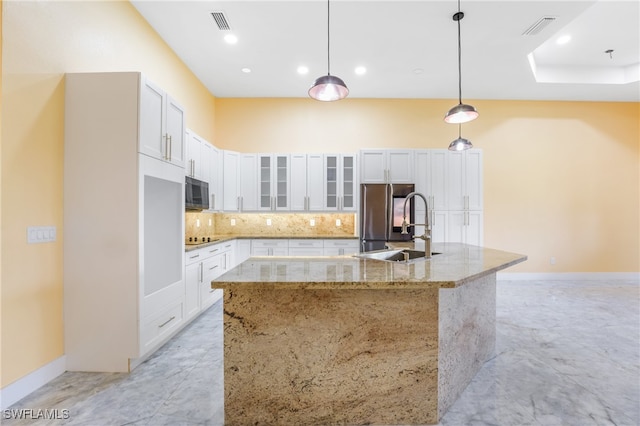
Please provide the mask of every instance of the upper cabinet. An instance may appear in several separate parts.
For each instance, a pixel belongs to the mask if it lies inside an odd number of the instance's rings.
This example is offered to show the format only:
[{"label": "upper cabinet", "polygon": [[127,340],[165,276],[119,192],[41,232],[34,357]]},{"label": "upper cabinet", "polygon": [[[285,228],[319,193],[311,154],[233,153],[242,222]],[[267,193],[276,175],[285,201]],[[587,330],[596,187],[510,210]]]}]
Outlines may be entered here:
[{"label": "upper cabinet", "polygon": [[190,177],[201,180],[206,181],[210,184],[210,176],[212,153],[212,145],[191,130],[186,130],[186,153],[185,174]]},{"label": "upper cabinet", "polygon": [[399,150],[383,149],[375,150],[360,150],[361,183],[414,183],[413,166],[413,150]]},{"label": "upper cabinet", "polygon": [[223,210],[240,212],[243,211],[253,211],[257,210],[258,195],[258,183],[257,158],[256,154],[248,154],[225,150],[223,153],[223,168],[224,172],[223,187]]},{"label": "upper cabinet", "polygon": [[460,210],[477,211],[483,209],[483,195],[482,190],[483,186],[482,171],[482,151],[477,149],[471,149],[471,150],[459,152],[449,152],[448,159],[448,202],[449,210]]},{"label": "upper cabinet", "polygon": [[323,176],[324,162],[324,158],[322,154],[291,154],[290,159],[290,209],[293,211],[320,211],[324,210],[324,181]]},{"label": "upper cabinet", "polygon": [[185,166],[185,136],[186,132],[185,121],[185,110],[173,98],[145,77],[141,75],[140,90],[140,105],[139,152],[161,160],[166,161],[181,167]]},{"label": "upper cabinet", "polygon": [[289,196],[290,192],[290,156],[285,154],[258,154],[259,174],[259,201],[258,210],[290,210]]},{"label": "upper cabinet", "polygon": [[328,211],[356,211],[357,201],[356,159],[355,155],[345,154],[326,154],[324,157],[324,170],[325,200],[324,209]]},{"label": "upper cabinet", "polygon": [[448,209],[447,198],[448,193],[447,184],[448,181],[447,174],[448,169],[447,164],[449,151],[445,149],[421,149],[414,152],[415,164],[415,190],[425,195],[427,198],[430,210],[439,211],[443,211]]}]

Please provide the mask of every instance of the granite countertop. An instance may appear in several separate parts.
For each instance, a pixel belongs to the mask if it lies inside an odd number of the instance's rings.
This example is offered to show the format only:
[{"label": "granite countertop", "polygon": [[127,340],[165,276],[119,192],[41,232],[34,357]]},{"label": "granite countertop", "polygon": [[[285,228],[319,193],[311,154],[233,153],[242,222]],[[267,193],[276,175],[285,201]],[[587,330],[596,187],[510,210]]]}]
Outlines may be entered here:
[{"label": "granite countertop", "polygon": [[284,235],[280,234],[278,235],[216,235],[210,238],[214,241],[200,243],[200,244],[185,245],[185,252],[189,252],[195,250],[203,248],[216,244],[237,239],[312,239],[320,240],[341,239],[352,239],[357,240],[360,238],[356,236],[330,235],[317,235],[311,236],[289,235]]},{"label": "granite countertop", "polygon": [[458,243],[441,243],[432,245],[432,251],[442,253],[433,256],[430,260],[419,260],[408,263],[401,263],[359,258],[354,256],[282,257],[252,257],[210,283],[212,288],[232,289],[237,288],[302,289],[390,289],[413,288],[454,288],[481,277],[509,267],[526,260],[525,255]]}]

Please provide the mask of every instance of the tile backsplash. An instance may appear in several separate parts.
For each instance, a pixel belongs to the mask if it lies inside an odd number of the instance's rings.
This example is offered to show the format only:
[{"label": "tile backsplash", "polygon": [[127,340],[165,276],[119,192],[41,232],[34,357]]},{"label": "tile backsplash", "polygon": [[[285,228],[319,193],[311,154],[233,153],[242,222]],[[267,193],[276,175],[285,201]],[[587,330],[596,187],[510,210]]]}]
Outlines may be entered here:
[{"label": "tile backsplash", "polygon": [[295,236],[299,237],[330,236],[337,236],[352,237],[356,235],[356,213],[350,213],[225,213],[185,212],[185,230],[186,238],[192,237],[203,238],[217,235],[232,236]]}]

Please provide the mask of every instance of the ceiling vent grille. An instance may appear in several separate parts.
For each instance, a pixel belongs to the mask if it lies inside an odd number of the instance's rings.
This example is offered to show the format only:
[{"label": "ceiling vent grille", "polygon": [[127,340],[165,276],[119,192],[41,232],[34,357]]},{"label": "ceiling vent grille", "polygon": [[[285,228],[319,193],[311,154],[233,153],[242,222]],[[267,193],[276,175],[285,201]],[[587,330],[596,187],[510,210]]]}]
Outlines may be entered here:
[{"label": "ceiling vent grille", "polygon": [[537,35],[557,18],[553,16],[544,16],[538,20],[527,29],[522,35]]},{"label": "ceiling vent grille", "polygon": [[217,25],[220,31],[221,30],[230,30],[230,27],[226,18],[223,13],[224,12],[212,12],[211,14]]}]

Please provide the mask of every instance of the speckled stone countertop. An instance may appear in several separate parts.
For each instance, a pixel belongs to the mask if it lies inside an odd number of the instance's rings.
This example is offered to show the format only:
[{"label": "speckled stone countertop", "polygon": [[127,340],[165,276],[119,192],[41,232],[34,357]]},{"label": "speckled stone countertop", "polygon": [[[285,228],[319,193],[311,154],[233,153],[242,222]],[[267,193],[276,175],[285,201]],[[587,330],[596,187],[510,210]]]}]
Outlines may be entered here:
[{"label": "speckled stone countertop", "polygon": [[217,236],[211,237],[212,241],[208,242],[204,242],[199,244],[185,245],[185,252],[188,252],[232,240],[239,239],[313,239],[317,240],[346,239],[352,239],[356,240],[360,239],[356,236],[349,237],[345,236],[327,235],[305,236],[286,235],[270,236],[266,236],[262,235],[258,236],[242,235],[225,235],[221,236]]},{"label": "speckled stone countertop", "polygon": [[316,257],[252,257],[210,283],[212,288],[231,289],[237,288],[274,289],[404,289],[455,288],[481,277],[515,265],[528,259],[524,255],[487,248],[456,243],[441,243],[432,245],[432,251],[440,254],[435,255],[429,260],[419,260],[408,263],[389,262],[348,256]]}]

